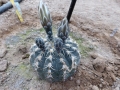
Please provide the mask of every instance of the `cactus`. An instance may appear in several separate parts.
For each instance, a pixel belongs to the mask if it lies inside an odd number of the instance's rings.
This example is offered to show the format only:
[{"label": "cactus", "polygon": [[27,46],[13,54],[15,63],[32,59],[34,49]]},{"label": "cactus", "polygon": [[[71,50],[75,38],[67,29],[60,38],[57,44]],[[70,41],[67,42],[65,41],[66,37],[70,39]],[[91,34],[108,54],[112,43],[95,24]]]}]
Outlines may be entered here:
[{"label": "cactus", "polygon": [[49,12],[47,7],[46,6],[42,1],[43,0],[41,0],[38,8],[39,12],[40,21],[48,36],[48,39],[51,41],[53,39],[52,26],[52,20]]},{"label": "cactus", "polygon": [[[50,18],[49,18],[46,16],[50,16],[50,14],[49,12],[46,13],[47,10],[48,12],[47,8],[43,3],[41,0],[39,8],[39,12],[41,23],[43,26],[48,36],[48,38],[47,39],[43,39],[40,37],[36,39],[36,42],[31,48],[30,63],[33,67],[38,73],[41,78],[45,80],[53,82],[60,81],[64,81],[73,75],[76,71],[78,64],[79,66],[80,60],[80,54],[78,50],[77,51],[78,46],[77,43],[67,36],[69,36],[69,28],[67,19],[65,18],[62,20],[60,25],[59,26],[57,36],[59,37],[54,37],[50,34],[48,33],[50,30],[52,34],[52,29],[49,28],[49,25],[45,24],[51,22],[52,23]],[[43,19],[44,15],[47,17],[47,19],[45,20]],[[51,25],[50,27],[52,27]],[[45,28],[46,27],[48,28]]]},{"label": "cactus", "polygon": [[65,41],[68,37],[69,28],[67,18],[64,18],[61,23],[59,28],[58,29],[58,37],[62,39],[64,44],[65,42]]}]

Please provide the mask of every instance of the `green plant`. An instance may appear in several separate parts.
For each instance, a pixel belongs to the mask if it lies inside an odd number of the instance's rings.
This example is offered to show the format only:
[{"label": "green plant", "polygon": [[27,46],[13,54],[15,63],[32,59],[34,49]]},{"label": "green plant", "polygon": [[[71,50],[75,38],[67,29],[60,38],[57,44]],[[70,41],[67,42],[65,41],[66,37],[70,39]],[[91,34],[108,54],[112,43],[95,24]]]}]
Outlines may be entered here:
[{"label": "green plant", "polygon": [[70,38],[69,37],[69,27],[67,19],[65,18],[62,20],[60,25],[59,26],[58,30],[57,37],[53,37],[52,28],[52,20],[50,16],[50,14],[45,4],[41,1],[40,3],[39,10],[40,19],[41,23],[47,34],[47,39],[40,38],[42,37],[36,39],[36,42],[31,48],[30,63],[35,69],[38,73],[41,78],[52,82],[59,81],[65,81],[66,79],[74,74],[80,62],[80,54],[78,48],[78,46],[76,42]]}]

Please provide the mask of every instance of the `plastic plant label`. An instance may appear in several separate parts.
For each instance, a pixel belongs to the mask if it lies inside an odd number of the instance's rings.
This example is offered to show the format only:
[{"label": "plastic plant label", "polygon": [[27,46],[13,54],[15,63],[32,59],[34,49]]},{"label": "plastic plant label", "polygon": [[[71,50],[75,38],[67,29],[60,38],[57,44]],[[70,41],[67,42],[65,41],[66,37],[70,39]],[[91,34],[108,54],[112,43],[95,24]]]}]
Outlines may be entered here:
[{"label": "plastic plant label", "polygon": [[20,21],[23,22],[22,14],[19,3],[18,2],[14,2],[14,0],[10,0],[11,4],[12,2],[13,8],[14,6],[16,10],[15,11]]},{"label": "plastic plant label", "polygon": [[10,0],[10,1],[14,7],[14,0]]},{"label": "plastic plant label", "polygon": [[17,14],[21,22],[23,22],[23,19],[18,10],[16,10],[16,14]]}]

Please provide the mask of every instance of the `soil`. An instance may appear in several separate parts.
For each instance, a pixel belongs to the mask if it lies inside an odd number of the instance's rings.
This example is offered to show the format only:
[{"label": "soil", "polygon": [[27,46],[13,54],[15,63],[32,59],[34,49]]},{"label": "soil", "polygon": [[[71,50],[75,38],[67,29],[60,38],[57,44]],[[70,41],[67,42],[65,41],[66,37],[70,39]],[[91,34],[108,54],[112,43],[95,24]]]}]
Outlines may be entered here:
[{"label": "soil", "polygon": [[10,0],[0,0],[0,6],[1,6],[9,1]]},{"label": "soil", "polygon": [[[0,90],[120,90],[120,23],[119,25],[120,20],[119,15],[120,17],[120,0],[86,0],[80,1],[82,0],[77,0],[77,1],[70,23],[71,33],[71,37],[79,43],[81,54],[82,56],[80,65],[78,67],[77,71],[74,75],[64,82],[50,83],[43,80],[40,80],[36,73],[30,65],[29,60],[29,50],[34,41],[35,38],[41,36],[45,36],[45,32],[42,28],[38,15],[38,8],[39,0],[23,0],[20,5],[21,6],[24,22],[21,23],[15,13],[13,8],[7,11],[0,15],[0,50],[1,48],[0,55],[4,51],[8,51],[0,59],[1,62],[7,60],[7,66],[5,71],[0,72]],[[50,10],[53,21],[53,26],[55,30],[60,22],[67,14],[69,8],[70,2],[69,0],[64,0],[61,2],[58,0],[44,0]],[[119,29],[116,31],[114,30]]]}]

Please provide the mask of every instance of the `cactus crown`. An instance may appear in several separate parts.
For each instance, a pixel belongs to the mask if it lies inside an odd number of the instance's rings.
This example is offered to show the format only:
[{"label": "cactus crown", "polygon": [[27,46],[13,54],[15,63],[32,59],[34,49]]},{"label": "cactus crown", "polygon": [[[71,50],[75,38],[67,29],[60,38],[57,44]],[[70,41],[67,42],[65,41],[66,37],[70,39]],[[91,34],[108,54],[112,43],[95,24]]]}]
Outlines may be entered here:
[{"label": "cactus crown", "polygon": [[57,36],[59,37],[53,37],[52,30],[52,20],[50,14],[46,5],[41,0],[39,6],[39,11],[40,21],[47,34],[47,39],[45,40],[41,38],[37,38],[36,40],[36,44],[35,44],[31,47],[31,51],[30,62],[31,64],[35,69],[38,73],[41,78],[50,81],[54,82],[55,81],[60,81],[65,80],[72,75],[73,75],[76,70],[76,69],[80,62],[80,54],[78,50],[77,52],[78,45],[77,47],[77,43],[67,36],[69,36],[69,27],[68,23],[67,18],[64,18],[61,22],[58,28],[58,31]]}]

